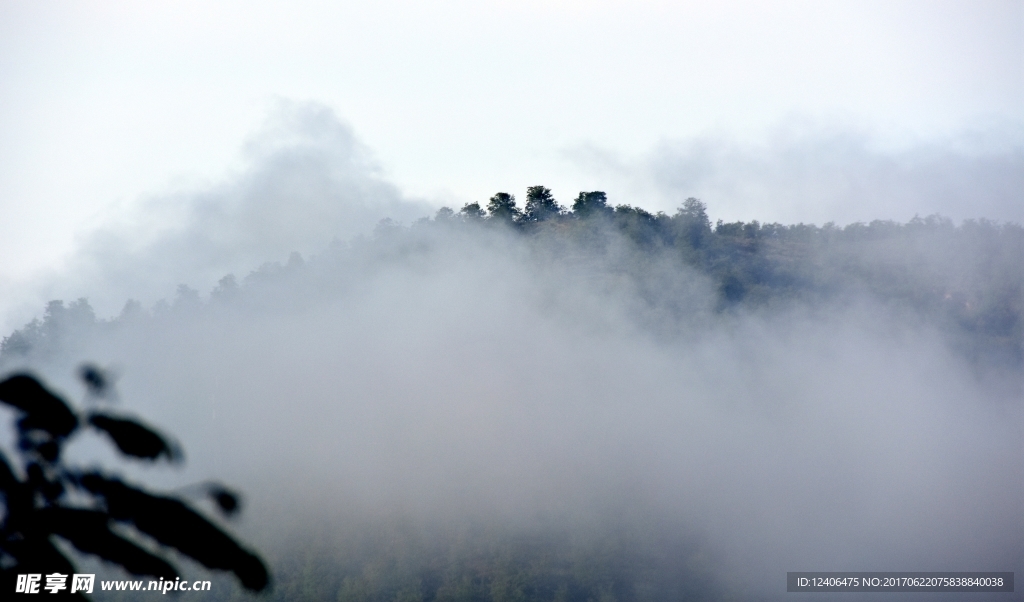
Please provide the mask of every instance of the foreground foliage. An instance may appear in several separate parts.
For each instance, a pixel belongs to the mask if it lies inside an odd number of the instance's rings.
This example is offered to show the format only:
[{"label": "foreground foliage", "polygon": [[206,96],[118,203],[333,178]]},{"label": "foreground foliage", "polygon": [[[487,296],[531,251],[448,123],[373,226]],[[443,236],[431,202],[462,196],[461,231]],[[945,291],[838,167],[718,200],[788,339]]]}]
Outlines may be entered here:
[{"label": "foreground foliage", "polygon": [[[98,469],[82,469],[69,464],[63,457],[64,446],[77,432],[90,427],[102,433],[126,456],[145,461],[180,461],[182,454],[169,439],[136,420],[104,411],[92,411],[82,415],[29,374],[17,374],[0,382],[0,402],[17,411],[17,440],[19,463],[15,464],[0,450],[0,491],[3,501],[3,518],[0,529],[0,591],[14,592],[17,575],[58,573],[67,577],[66,590],[52,593],[70,594],[70,581],[76,567],[55,542],[55,536],[85,554],[93,555],[120,567],[132,575],[173,580],[180,575],[163,552],[172,549],[211,569],[232,571],[247,590],[260,591],[268,586],[268,573],[262,561],[214,524],[175,497],[155,494]],[[204,488],[226,514],[237,511],[237,496],[218,484],[207,484]],[[87,366],[82,372],[83,379],[97,395],[105,391],[105,379],[101,371]]]}]

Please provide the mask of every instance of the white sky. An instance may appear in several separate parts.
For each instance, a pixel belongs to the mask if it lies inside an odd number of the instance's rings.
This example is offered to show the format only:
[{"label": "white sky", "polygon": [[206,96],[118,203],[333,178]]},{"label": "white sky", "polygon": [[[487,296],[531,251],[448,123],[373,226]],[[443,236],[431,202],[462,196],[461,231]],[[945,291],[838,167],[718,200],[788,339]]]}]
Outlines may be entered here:
[{"label": "white sky", "polygon": [[[147,195],[222,179],[241,163],[240,147],[279,99],[314,101],[332,108],[376,155],[387,177],[408,195],[455,206],[505,190],[519,194],[532,183],[550,186],[564,203],[582,189],[616,189],[592,161],[579,161],[582,148],[630,165],[663,145],[716,134],[738,141],[757,141],[792,120],[865,132],[879,148],[898,149],[922,142],[947,141],[1024,123],[1024,2],[866,2],[692,2],[612,1],[567,2],[454,0],[355,2],[273,1],[102,1],[0,0],[0,284],[55,265],[75,248],[77,238]],[[612,200],[670,211],[669,200],[653,196]]]}]

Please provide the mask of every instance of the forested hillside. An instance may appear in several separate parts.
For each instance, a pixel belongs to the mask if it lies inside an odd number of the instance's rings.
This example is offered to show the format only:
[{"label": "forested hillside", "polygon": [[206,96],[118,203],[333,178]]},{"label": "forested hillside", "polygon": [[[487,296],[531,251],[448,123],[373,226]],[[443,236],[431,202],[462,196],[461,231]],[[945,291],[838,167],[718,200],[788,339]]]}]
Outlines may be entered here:
[{"label": "forested hillside", "polygon": [[[1024,335],[1024,227],[969,219],[958,225],[940,216],[917,217],[904,224],[880,220],[843,226],[747,222],[711,223],[704,203],[690,197],[671,215],[622,204],[613,207],[603,192],[581,192],[568,208],[557,202],[548,189],[538,185],[527,190],[525,207],[519,207],[513,194],[497,193],[485,206],[472,202],[456,212],[446,207],[408,227],[384,219],[373,236],[338,245],[307,261],[294,254],[286,265],[268,263],[239,281],[229,274],[204,302],[200,293],[181,283],[176,298],[153,307],[152,317],[255,295],[269,279],[293,278],[302,270],[335,282],[358,257],[400,255],[424,261],[444,261],[437,248],[453,249],[468,237],[512,233],[534,259],[598,284],[598,291],[630,290],[643,305],[635,314],[651,331],[668,337],[693,324],[686,319],[707,309],[715,313],[761,310],[787,304],[854,303],[868,299],[907,313],[907,319],[939,328],[957,350],[978,363],[1020,368]],[[129,301],[120,317],[98,321],[86,298],[68,303],[52,300],[41,317],[4,337],[0,351],[0,365],[54,352],[77,336],[114,327],[147,314],[137,302]],[[703,275],[714,296],[711,307],[704,306],[710,299],[674,289],[683,273]]]}]

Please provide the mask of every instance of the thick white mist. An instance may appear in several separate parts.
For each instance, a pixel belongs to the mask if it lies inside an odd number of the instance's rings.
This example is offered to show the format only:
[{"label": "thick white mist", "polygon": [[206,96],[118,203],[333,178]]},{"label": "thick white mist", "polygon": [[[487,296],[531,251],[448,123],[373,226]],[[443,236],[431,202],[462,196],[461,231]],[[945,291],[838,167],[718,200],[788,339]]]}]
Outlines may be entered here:
[{"label": "thick white mist", "polygon": [[[46,368],[47,376],[65,382],[75,360],[88,358],[117,368],[126,405],[177,435],[190,456],[187,471],[166,476],[168,485],[218,476],[242,487],[250,502],[247,534],[272,549],[274,527],[397,515],[430,524],[471,520],[526,525],[538,520],[581,521],[595,529],[618,516],[639,516],[647,523],[685,526],[706,539],[716,555],[718,575],[745,599],[781,598],[786,570],[1018,570],[1024,538],[1020,399],[976,378],[964,359],[949,350],[940,335],[866,299],[835,305],[767,310],[756,314],[714,313],[709,283],[681,268],[664,280],[664,289],[689,296],[686,312],[673,318],[646,308],[640,294],[615,277],[615,254],[566,266],[505,233],[485,228],[470,232],[420,229],[420,233],[332,251],[250,277],[233,301],[220,292],[204,307],[182,303],[96,336]],[[674,332],[651,329],[656,317]]]}]

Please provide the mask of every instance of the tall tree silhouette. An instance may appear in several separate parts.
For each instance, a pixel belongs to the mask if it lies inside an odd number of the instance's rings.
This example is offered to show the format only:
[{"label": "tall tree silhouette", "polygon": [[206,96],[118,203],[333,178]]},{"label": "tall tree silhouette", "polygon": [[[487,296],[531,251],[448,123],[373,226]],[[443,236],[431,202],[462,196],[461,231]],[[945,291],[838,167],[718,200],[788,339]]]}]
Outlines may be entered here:
[{"label": "tall tree silhouette", "polygon": [[524,210],[524,217],[526,221],[533,222],[543,221],[560,214],[562,208],[553,197],[551,190],[543,186],[532,186],[527,189],[527,199]]},{"label": "tall tree silhouette", "polygon": [[609,216],[613,213],[613,209],[607,205],[607,196],[605,192],[601,191],[593,191],[589,192],[581,191],[573,203],[571,210],[578,218],[586,218],[597,215]]},{"label": "tall tree silhouette", "polygon": [[[16,410],[17,463],[0,449],[0,491],[3,501],[3,515],[0,524],[0,592],[14,593],[18,574],[74,574],[74,565],[55,544],[54,537],[61,538],[85,554],[97,555],[135,575],[175,580],[179,572],[164,555],[171,548],[209,568],[233,572],[247,590],[265,591],[270,577],[262,560],[179,498],[152,493],[97,469],[83,470],[68,463],[63,456],[64,444],[81,430],[91,428],[105,435],[125,456],[142,461],[180,462],[183,454],[169,438],[137,420],[103,411],[79,412],[29,374],[16,374],[0,382],[0,402]],[[204,489],[225,515],[238,511],[238,496],[219,484],[207,484]],[[79,374],[94,395],[109,385],[109,379],[96,367],[84,367]],[[141,541],[148,538],[163,546],[158,550],[148,549]]]},{"label": "tall tree silhouette", "polygon": [[499,192],[490,198],[487,207],[490,219],[496,221],[510,224],[516,223],[520,220],[522,215],[520,210],[516,205],[515,195],[503,192]]}]

